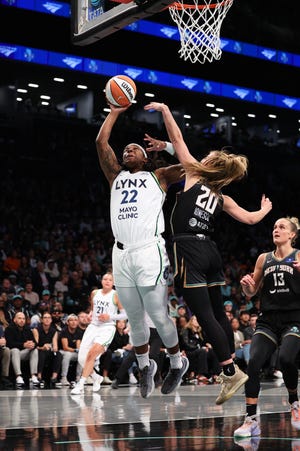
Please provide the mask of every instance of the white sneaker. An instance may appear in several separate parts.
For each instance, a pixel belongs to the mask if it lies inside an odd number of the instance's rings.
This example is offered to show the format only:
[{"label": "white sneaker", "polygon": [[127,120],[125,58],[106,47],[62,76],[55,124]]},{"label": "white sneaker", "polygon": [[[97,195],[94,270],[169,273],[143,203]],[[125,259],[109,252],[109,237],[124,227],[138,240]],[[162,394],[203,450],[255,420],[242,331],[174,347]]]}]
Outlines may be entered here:
[{"label": "white sneaker", "polygon": [[92,387],[93,392],[96,392],[100,390],[101,384],[102,383],[104,379],[101,375],[97,375],[94,380],[93,385],[93,389]]},{"label": "white sneaker", "polygon": [[133,376],[135,375],[131,373],[129,376],[129,383],[133,385],[136,385],[138,382],[135,376]]},{"label": "white sneaker", "polygon": [[25,384],[23,379],[22,376],[17,376],[16,381],[16,385],[19,387],[23,387]]},{"label": "white sneaker", "polygon": [[31,382],[34,387],[38,387],[40,386],[40,382],[37,377],[38,376],[34,375],[31,377]]},{"label": "white sneaker", "polygon": [[242,438],[253,437],[259,436],[261,433],[260,425],[258,419],[250,416],[246,416],[244,422],[239,428],[234,431],[234,437],[238,437]]},{"label": "white sneaker", "polygon": [[103,384],[109,385],[113,384],[112,383],[111,379],[107,376],[103,377]]},{"label": "white sneaker", "polygon": [[61,381],[61,385],[66,386],[70,386],[70,383],[67,379],[67,377],[62,377],[60,383]]},{"label": "white sneaker", "polygon": [[86,385],[93,385],[93,380],[91,376],[90,376],[86,379],[85,384]]},{"label": "white sneaker", "polygon": [[279,370],[275,370],[273,374],[273,376],[279,379],[282,379],[283,377],[283,375],[281,371]]},{"label": "white sneaker", "polygon": [[71,395],[79,395],[84,393],[84,385],[80,382],[79,381],[71,391]]}]

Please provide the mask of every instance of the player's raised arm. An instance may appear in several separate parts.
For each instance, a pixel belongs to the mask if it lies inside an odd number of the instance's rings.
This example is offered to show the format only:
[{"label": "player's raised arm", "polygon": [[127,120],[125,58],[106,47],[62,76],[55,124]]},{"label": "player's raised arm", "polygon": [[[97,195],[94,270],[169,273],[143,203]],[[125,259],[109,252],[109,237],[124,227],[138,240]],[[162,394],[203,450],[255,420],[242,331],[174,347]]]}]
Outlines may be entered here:
[{"label": "player's raised arm", "polygon": [[102,125],[96,138],[96,147],[98,155],[100,165],[111,187],[113,181],[120,171],[121,167],[117,160],[115,153],[109,143],[109,141],[112,129],[118,118],[120,114],[127,110],[130,105],[120,108],[121,107],[116,107],[109,103],[111,110],[104,121]]},{"label": "player's raised arm", "polygon": [[171,112],[168,106],[163,103],[152,102],[144,107],[145,110],[153,110],[160,111],[162,114],[168,135],[177,157],[181,164],[183,165],[197,161],[191,154],[183,138],[182,133]]}]

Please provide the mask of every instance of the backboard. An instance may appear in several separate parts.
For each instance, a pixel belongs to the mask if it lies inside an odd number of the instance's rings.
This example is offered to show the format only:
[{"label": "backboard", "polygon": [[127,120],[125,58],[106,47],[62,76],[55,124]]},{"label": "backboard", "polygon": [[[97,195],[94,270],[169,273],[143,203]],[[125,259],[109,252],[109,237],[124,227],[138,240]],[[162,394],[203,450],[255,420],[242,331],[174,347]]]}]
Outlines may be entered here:
[{"label": "backboard", "polygon": [[127,0],[72,0],[72,9],[71,11],[72,21],[71,25],[72,29],[72,40],[74,44],[85,46],[103,38],[121,29],[134,22],[162,11],[171,4],[175,0],[137,0],[133,1]]}]

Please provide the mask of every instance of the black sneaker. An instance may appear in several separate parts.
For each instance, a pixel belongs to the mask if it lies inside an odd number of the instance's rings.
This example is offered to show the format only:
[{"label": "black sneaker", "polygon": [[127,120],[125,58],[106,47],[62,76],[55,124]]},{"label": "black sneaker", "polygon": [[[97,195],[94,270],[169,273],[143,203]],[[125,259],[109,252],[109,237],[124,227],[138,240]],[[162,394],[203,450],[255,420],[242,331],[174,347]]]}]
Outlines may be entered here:
[{"label": "black sneaker", "polygon": [[164,394],[168,394],[172,392],[181,384],[183,375],[185,374],[189,367],[189,363],[188,359],[184,356],[181,356],[182,364],[182,368],[178,369],[174,369],[170,368],[163,382],[161,389],[161,393]]},{"label": "black sneaker", "polygon": [[60,385],[57,379],[58,378],[51,378],[50,381],[50,388],[54,388],[61,387],[61,383]]},{"label": "black sneaker", "polygon": [[152,393],[155,388],[154,376],[155,376],[157,370],[157,366],[156,362],[152,359],[150,359],[150,365],[140,370],[140,376],[139,380],[140,390],[141,396],[144,398],[148,398]]},{"label": "black sneaker", "polygon": [[112,381],[111,388],[114,389],[118,389],[119,387],[119,385],[120,381],[116,378]]},{"label": "black sneaker", "polygon": [[7,390],[15,388],[14,387],[14,385],[10,379],[4,376],[2,376],[1,381],[1,386],[3,390]]}]

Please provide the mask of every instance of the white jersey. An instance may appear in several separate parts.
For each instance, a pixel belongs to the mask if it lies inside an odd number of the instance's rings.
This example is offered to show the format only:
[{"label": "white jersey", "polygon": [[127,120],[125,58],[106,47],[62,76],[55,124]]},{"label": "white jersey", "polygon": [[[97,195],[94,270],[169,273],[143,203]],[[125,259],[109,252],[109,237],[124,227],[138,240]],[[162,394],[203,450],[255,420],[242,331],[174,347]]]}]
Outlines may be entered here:
[{"label": "white jersey", "polygon": [[96,293],[93,298],[93,307],[91,324],[98,326],[101,325],[115,325],[115,321],[113,320],[103,322],[98,320],[98,316],[105,313],[111,316],[118,313],[118,308],[114,301],[116,292],[113,288],[110,292],[104,294],[101,288]]},{"label": "white jersey", "polygon": [[114,180],[111,191],[110,212],[112,229],[115,240],[127,245],[133,245],[152,241],[156,237],[163,233],[165,228],[164,216],[162,210],[166,195],[165,191],[161,187],[157,178],[153,172],[141,171],[134,173],[123,170],[119,174]]}]

